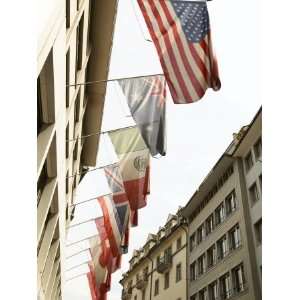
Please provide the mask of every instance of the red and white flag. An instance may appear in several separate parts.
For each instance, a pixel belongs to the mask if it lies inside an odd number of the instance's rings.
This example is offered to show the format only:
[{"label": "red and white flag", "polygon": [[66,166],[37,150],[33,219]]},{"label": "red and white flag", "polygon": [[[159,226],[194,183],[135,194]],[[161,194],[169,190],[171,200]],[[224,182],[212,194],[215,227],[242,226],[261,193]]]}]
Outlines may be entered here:
[{"label": "red and white flag", "polygon": [[217,62],[213,52],[208,12],[206,1],[144,0],[137,0],[151,36],[157,50],[163,71],[169,87],[174,103],[178,104],[195,102],[202,98],[206,91],[210,86],[215,91],[220,89],[221,83],[219,78]]},{"label": "red and white flag", "polygon": [[123,181],[124,186],[131,210],[134,211],[145,206],[146,206],[146,198],[149,193],[149,172],[150,154],[137,126],[132,128],[126,128],[110,132],[109,135],[119,159],[119,166]]}]

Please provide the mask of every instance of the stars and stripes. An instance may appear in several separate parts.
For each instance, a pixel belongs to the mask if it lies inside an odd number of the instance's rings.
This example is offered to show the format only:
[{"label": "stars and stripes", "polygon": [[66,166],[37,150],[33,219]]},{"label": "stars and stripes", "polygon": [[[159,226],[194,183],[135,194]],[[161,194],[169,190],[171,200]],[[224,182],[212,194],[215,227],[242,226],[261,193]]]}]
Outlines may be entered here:
[{"label": "stars and stripes", "polygon": [[218,73],[217,61],[213,54],[208,12],[206,2],[163,0],[137,0],[158,53],[160,60],[174,103],[178,104],[195,102],[202,98],[206,91],[210,86],[214,90],[219,90],[221,85]]}]

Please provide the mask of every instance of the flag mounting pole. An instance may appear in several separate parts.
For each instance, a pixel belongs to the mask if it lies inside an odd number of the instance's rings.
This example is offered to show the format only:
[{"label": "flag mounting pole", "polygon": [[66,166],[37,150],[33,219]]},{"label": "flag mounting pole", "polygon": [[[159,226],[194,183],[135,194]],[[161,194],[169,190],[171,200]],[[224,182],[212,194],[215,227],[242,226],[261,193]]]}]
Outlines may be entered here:
[{"label": "flag mounting pole", "polygon": [[[82,253],[86,251],[89,251],[90,250],[90,246],[89,248],[82,249],[82,250],[71,255],[66,257],[66,260],[77,255]],[[95,247],[98,246],[102,245],[100,244],[96,244]]]},{"label": "flag mounting pole", "polygon": [[100,217],[95,217],[97,218],[92,218],[78,223],[68,226],[67,229],[69,229],[80,225],[94,221],[99,218],[102,218]]},{"label": "flag mounting pole", "polygon": [[68,269],[66,269],[66,273],[67,272],[74,269],[79,267],[90,262],[90,260],[88,260],[84,262],[74,266]]},{"label": "flag mounting pole", "polygon": [[86,238],[76,241],[66,245],[66,247],[68,247],[74,245],[83,241],[88,240],[91,238],[96,237],[98,236],[99,238],[99,234],[95,234],[95,235],[90,236]]},{"label": "flag mounting pole", "polygon": [[69,206],[72,207],[77,206],[91,201],[96,200],[100,197],[104,197],[107,196],[112,195],[112,193],[108,193],[108,194],[101,195],[97,197],[88,199],[80,202],[75,203]]},{"label": "flag mounting pole", "polygon": [[77,278],[88,274],[87,272],[83,273],[82,273],[73,277],[66,279],[66,282],[73,280]]},{"label": "flag mounting pole", "polygon": [[134,79],[147,77],[156,76],[164,76],[164,74],[160,73],[155,74],[143,75],[142,75],[130,77],[126,77],[111,79],[101,80],[86,82],[82,83],[70,84],[65,86],[68,87],[72,87],[80,85],[86,85],[97,84],[107,82],[123,80],[128,79]]}]

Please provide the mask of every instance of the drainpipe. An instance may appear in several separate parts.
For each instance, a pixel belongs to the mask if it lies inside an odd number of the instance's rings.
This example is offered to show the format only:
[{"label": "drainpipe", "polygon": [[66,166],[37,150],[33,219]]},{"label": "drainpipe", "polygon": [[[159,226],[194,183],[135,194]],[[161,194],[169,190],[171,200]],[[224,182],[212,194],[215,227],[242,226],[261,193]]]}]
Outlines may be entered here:
[{"label": "drainpipe", "polygon": [[152,285],[153,271],[153,266],[154,268],[153,264],[153,260],[149,257],[147,257],[149,256],[145,257],[151,261],[151,272],[150,287],[150,296],[149,300],[153,299],[152,298]]},{"label": "drainpipe", "polygon": [[184,227],[189,225],[188,224],[186,221],[182,224],[182,229],[185,231],[186,235],[186,300],[190,299],[188,297],[188,289],[189,285],[188,276],[188,253],[189,249],[188,244],[189,240],[188,235],[188,228]]}]

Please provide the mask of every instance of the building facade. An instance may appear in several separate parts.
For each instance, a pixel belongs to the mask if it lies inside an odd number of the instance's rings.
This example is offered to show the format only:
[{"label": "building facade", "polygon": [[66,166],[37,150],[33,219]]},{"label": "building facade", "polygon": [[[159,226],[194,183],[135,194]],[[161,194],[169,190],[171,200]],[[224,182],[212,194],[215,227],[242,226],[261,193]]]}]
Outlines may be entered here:
[{"label": "building facade", "polygon": [[182,211],[183,216],[188,219],[188,232],[189,236],[187,260],[189,272],[188,299],[193,300],[239,299],[246,300],[256,300],[261,299],[261,222],[262,218],[261,207],[261,108],[250,125],[242,128],[238,134],[234,136],[234,140],[204,180]]},{"label": "building facade", "polygon": [[80,181],[86,169],[95,165],[99,141],[99,135],[83,138],[87,134],[99,132],[101,128],[102,116],[106,87],[106,83],[88,85],[80,84],[86,82],[107,79],[116,13],[117,0],[46,0],[38,2],[37,87],[37,267],[38,299],[62,299],[64,294],[65,251],[66,229],[74,213],[73,196]]},{"label": "building facade", "polygon": [[167,299],[182,300],[187,299],[187,275],[186,262],[187,240],[187,226],[179,212],[175,215],[169,215],[166,224],[160,228],[156,235],[150,233],[144,246],[138,250],[134,251],[133,256],[130,261],[130,269],[124,274],[120,282],[123,287],[122,294],[122,300],[163,300]]}]

